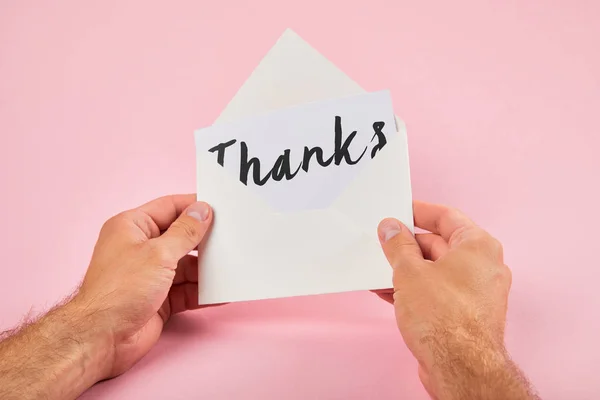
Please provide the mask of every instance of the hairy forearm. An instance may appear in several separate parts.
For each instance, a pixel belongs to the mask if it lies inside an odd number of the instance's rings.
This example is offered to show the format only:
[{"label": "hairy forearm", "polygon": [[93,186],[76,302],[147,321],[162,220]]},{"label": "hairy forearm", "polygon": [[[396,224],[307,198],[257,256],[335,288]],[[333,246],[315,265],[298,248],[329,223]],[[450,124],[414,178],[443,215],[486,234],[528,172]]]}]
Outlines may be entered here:
[{"label": "hairy forearm", "polygon": [[94,316],[78,305],[75,300],[56,308],[36,322],[26,325],[15,331],[5,334],[6,338],[0,342],[0,399],[70,399],[75,398],[107,374],[106,368],[110,361],[112,345],[110,336],[98,329],[94,321]]},{"label": "hairy forearm", "polygon": [[432,350],[434,361],[431,370],[433,389],[439,400],[463,400],[467,399],[488,400],[539,400],[528,380],[512,360],[502,344],[496,343],[488,339],[486,335],[480,332],[457,330],[452,331],[445,329],[423,339],[427,342]]}]

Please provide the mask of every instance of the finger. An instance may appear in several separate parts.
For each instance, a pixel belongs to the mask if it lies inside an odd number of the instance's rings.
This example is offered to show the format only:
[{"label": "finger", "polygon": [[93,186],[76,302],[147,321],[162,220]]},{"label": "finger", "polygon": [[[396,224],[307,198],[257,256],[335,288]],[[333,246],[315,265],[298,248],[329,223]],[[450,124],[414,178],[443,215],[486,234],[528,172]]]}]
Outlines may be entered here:
[{"label": "finger", "polygon": [[180,215],[185,209],[196,202],[196,194],[186,194],[184,195],[173,195],[161,197],[151,201],[137,208],[148,215],[158,227],[160,231],[166,230]]},{"label": "finger", "polygon": [[203,308],[213,307],[227,304],[225,303],[202,305],[198,304],[198,283],[184,283],[182,284],[172,286],[169,293],[169,315],[171,315],[188,310]]},{"label": "finger", "polygon": [[175,285],[183,283],[198,283],[198,257],[193,255],[188,254],[179,260],[176,271],[173,283]]},{"label": "finger", "polygon": [[160,237],[153,239],[168,255],[172,260],[178,260],[182,258],[198,246],[209,228],[213,217],[211,208],[206,202],[196,202],[189,206],[171,225]]},{"label": "finger", "polygon": [[393,289],[382,289],[378,290],[372,290],[373,294],[374,293],[383,300],[393,305],[394,303],[393,295],[394,291]]},{"label": "finger", "polygon": [[452,246],[452,237],[454,233],[473,228],[477,227],[471,220],[458,210],[442,205],[427,203],[419,201],[413,201],[413,208],[415,225],[420,228],[439,235]]},{"label": "finger", "polygon": [[416,234],[415,238],[420,247],[423,254],[424,258],[433,261],[437,261],[441,257],[446,254],[449,249],[448,243],[440,236],[436,234],[430,233],[424,234]]},{"label": "finger", "polygon": [[392,218],[387,218],[380,223],[378,229],[378,235],[384,252],[392,268],[397,269],[404,269],[415,265],[424,259],[418,244],[409,229],[397,220]]},{"label": "finger", "polygon": [[184,284],[175,285],[171,287],[169,294],[170,311],[171,315],[187,310],[199,308],[198,301],[198,285],[195,283],[182,283]]}]

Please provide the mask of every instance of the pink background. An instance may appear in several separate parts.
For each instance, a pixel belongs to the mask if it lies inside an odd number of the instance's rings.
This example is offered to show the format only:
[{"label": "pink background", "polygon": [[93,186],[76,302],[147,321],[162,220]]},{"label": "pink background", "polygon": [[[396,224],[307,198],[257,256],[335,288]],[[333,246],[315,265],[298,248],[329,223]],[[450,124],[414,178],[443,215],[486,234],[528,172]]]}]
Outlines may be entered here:
[{"label": "pink background", "polygon": [[[507,333],[508,348],[546,399],[591,399],[600,397],[598,334],[600,305],[598,243],[600,191],[599,126],[600,99],[599,2],[590,1],[367,1],[178,1],[172,2],[120,1],[64,1],[53,7],[46,2],[3,0],[0,4],[0,158],[2,239],[0,243],[0,329],[15,325],[32,306],[34,314],[48,307],[75,288],[85,270],[99,227],[108,216],[163,194],[195,191],[193,129],[210,124],[285,28],[292,28],[368,90],[391,88],[396,111],[408,125],[415,198],[457,205],[503,241],[514,276]],[[237,304],[174,318],[156,348],[127,375],[95,386],[83,398],[336,399],[388,398],[425,399],[414,361],[397,334],[391,308],[370,293],[356,293]]]}]

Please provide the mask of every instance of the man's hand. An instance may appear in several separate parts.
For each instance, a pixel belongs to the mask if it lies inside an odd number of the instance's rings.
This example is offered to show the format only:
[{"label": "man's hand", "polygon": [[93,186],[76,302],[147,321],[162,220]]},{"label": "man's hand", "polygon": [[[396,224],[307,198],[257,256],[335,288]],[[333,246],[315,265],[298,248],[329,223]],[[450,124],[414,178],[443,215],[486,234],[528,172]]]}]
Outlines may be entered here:
[{"label": "man's hand", "polygon": [[415,226],[431,232],[414,236],[396,219],[386,219],[379,225],[379,237],[388,260],[393,268],[393,292],[379,295],[394,304],[398,327],[408,347],[419,362],[419,376],[430,396],[435,399],[535,399],[528,382],[510,359],[504,347],[504,332],[508,297],[512,275],[503,260],[503,251],[499,242],[458,211],[447,207],[414,201]]},{"label": "man's hand", "polygon": [[101,230],[88,271],[79,292],[74,301],[105,328],[113,341],[112,365],[107,377],[112,377],[123,373],[147,353],[159,338],[164,324],[172,314],[198,307],[198,257],[187,254],[196,248],[208,230],[212,220],[212,212],[208,204],[195,201],[195,195],[174,195],[160,198],[132,210],[124,212],[108,220]]},{"label": "man's hand", "polygon": [[34,398],[63,399],[74,398],[99,380],[116,376],[126,371],[150,350],[159,338],[164,324],[172,314],[197,307],[198,257],[187,254],[197,247],[209,229],[213,217],[211,209],[206,203],[196,202],[195,195],[176,195],[161,198],[111,218],[102,228],[86,275],[78,294],[66,304],[51,311],[36,323],[24,327],[0,343],[0,399],[23,399]]}]

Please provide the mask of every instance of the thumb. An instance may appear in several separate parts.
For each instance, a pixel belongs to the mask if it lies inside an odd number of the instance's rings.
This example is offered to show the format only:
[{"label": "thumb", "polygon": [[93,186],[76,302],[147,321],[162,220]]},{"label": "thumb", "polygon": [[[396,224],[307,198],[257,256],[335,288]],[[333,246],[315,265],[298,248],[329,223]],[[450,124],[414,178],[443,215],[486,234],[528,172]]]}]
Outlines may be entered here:
[{"label": "thumb", "polygon": [[209,228],[212,222],[213,214],[210,206],[204,202],[197,202],[187,207],[184,211],[170,226],[162,235],[155,240],[167,249],[170,256],[178,260],[193,250],[199,245]]},{"label": "thumb", "polygon": [[394,269],[407,267],[424,260],[421,250],[416,240],[409,229],[396,219],[391,218],[387,218],[380,223],[378,229],[378,235],[384,252],[390,264]]}]

